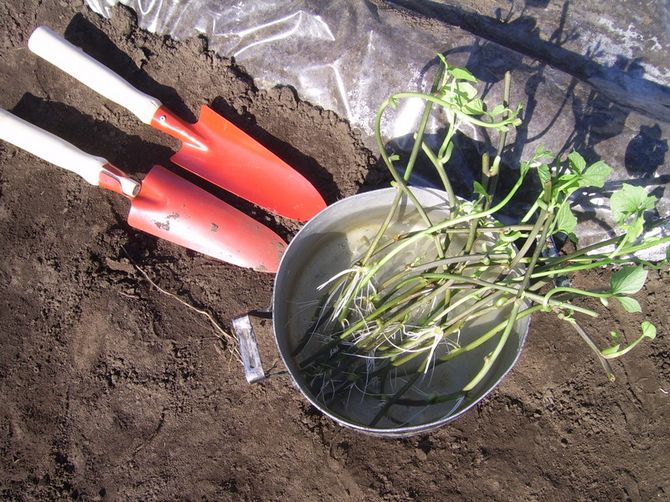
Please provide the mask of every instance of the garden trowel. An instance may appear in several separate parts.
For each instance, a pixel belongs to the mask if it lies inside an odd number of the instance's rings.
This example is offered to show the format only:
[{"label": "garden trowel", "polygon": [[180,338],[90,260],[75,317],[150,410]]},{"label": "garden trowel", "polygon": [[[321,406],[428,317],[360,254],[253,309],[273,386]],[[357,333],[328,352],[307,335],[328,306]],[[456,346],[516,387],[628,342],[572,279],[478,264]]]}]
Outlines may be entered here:
[{"label": "garden trowel", "polygon": [[160,166],[154,166],[141,182],[134,180],[103,158],[87,154],[64,140],[25,121],[0,108],[0,138],[49,162],[78,174],[89,183],[123,195],[129,199],[131,204],[128,221],[131,226],[153,235],[213,257],[239,266],[267,272],[276,272],[286,243],[270,229],[183,178]]},{"label": "garden trowel", "polygon": [[300,174],[279,158],[241,130],[205,105],[201,107],[199,120],[193,124],[185,122],[172,113],[158,100],[138,90],[108,68],[43,25],[35,30],[28,41],[30,50],[97,92],[134,113],[142,122],[147,123],[181,141],[181,148],[170,160],[197,175],[219,186],[276,214],[305,222],[326,206],[325,202],[315,188]]}]

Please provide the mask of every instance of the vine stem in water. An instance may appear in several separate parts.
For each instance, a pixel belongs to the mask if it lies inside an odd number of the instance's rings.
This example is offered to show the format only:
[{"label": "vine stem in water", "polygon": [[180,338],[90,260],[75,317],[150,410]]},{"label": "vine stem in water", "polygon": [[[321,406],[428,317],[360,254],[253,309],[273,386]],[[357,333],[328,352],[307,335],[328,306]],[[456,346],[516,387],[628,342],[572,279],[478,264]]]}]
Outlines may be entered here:
[{"label": "vine stem in water", "polygon": [[410,245],[427,236],[458,224],[467,222],[473,219],[486,217],[496,212],[507,204],[518,190],[522,184],[525,175],[522,174],[505,198],[495,206],[487,210],[473,214],[467,215],[444,221],[426,229],[419,231],[405,239],[397,243],[394,249],[390,250],[385,257],[381,259],[369,268],[358,284],[354,293],[355,297],[362,289],[380,269],[383,266],[401,251]]},{"label": "vine stem in water", "polygon": [[[541,235],[524,276],[524,279],[518,292],[506,325],[502,334],[494,350],[485,357],[484,365],[471,381],[463,388],[463,391],[470,391],[480,383],[487,375],[500,354],[508,339],[512,331],[517,319],[519,311],[524,303],[524,293],[530,281],[531,276],[543,249],[551,228],[552,218],[553,215],[545,219]],[[544,194],[545,202],[548,203],[551,196],[551,182],[545,184],[544,189]]]},{"label": "vine stem in water", "polygon": [[[385,220],[380,227],[371,244],[367,253],[361,261],[362,265],[366,265],[376,248],[389,225],[397,209],[403,191],[411,197],[413,195],[398,174],[393,164],[386,151],[381,133],[381,118],[386,108],[390,103],[390,98],[383,102],[382,106],[378,112],[375,121],[375,136],[377,144],[380,150],[380,154],[384,162],[401,189],[396,193],[390,209]],[[420,148],[422,143],[422,139],[432,110],[433,103],[427,100],[416,135],[415,141],[404,175],[404,180],[408,180],[412,171]],[[445,73],[444,68],[440,67],[432,85],[431,93],[435,93],[442,84]],[[417,209],[420,206],[417,201],[413,200],[417,205]]]}]

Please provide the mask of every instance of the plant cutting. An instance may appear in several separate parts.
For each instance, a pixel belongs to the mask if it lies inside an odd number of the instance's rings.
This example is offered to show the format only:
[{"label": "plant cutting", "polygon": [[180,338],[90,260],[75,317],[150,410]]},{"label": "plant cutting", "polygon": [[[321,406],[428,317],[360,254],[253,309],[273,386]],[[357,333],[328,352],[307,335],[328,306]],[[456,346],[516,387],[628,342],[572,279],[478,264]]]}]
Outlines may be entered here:
[{"label": "plant cutting", "polygon": [[[344,421],[372,430],[404,430],[415,425],[436,423],[457,415],[478,401],[517,359],[506,353],[513,342],[520,349],[530,315],[539,312],[552,313],[586,342],[611,381],[615,378],[608,360],[624,355],[646,338],[654,339],[657,328],[644,320],[640,331],[628,344],[614,331],[611,344],[601,348],[580,324],[580,318],[600,316],[588,301],[619,302],[628,313],[642,311],[634,295],[643,288],[649,268],[667,265],[667,260],[657,265],[638,258],[636,252],[669,243],[670,237],[648,238],[645,216],[657,201],[642,188],[625,184],[608,199],[619,235],[581,248],[574,232],[578,222],[570,206],[574,192],[590,187],[602,188],[612,169],[601,160],[590,164],[575,150],[562,160],[542,148],[517,166],[511,188],[498,190],[503,155],[509,131],[521,123],[521,107],[509,106],[510,76],[505,77],[502,103],[489,107],[479,95],[476,78],[466,69],[454,67],[444,60],[429,92],[400,92],[383,101],[375,121],[376,137],[383,161],[392,176],[394,193],[385,216],[373,225],[375,230],[361,237],[349,264],[319,283],[314,293],[319,299],[305,331],[290,347],[295,369],[313,401]],[[498,139],[495,150],[481,155],[481,179],[474,182],[471,199],[457,198],[449,176],[456,135],[466,126],[483,128]],[[389,109],[397,108],[404,100],[420,100],[425,106],[407,157],[389,152],[382,138],[382,121]],[[444,203],[438,211],[421,190],[408,187],[408,180],[419,159],[429,161],[442,183]],[[611,277],[606,289],[585,289],[571,285],[570,276],[576,272],[603,267]],[[504,223],[496,216],[515,203],[515,196],[539,186],[536,194],[517,221]],[[439,113],[447,122],[437,146],[428,143],[425,130],[432,115]],[[571,249],[560,254],[547,252],[555,237],[566,236],[572,242]]]}]

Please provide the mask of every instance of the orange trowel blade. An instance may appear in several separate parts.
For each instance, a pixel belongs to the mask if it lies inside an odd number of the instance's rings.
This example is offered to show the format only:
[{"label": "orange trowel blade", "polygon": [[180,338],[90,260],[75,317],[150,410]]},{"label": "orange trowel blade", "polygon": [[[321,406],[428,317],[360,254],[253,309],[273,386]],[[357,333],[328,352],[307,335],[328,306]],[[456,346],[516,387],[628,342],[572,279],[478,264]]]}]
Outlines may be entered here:
[{"label": "orange trowel blade", "polygon": [[160,166],[154,166],[142,182],[140,192],[132,199],[128,222],[132,226],[148,233],[221,260],[240,266],[273,273],[277,271],[286,243],[270,229],[188,181]]},{"label": "orange trowel blade", "polygon": [[152,125],[182,141],[181,149],[170,159],[175,163],[220,187],[281,216],[306,222],[326,206],[324,200],[312,184],[299,173],[247,134],[207,106],[201,106],[199,121],[194,124],[186,123],[161,106],[153,117]]}]

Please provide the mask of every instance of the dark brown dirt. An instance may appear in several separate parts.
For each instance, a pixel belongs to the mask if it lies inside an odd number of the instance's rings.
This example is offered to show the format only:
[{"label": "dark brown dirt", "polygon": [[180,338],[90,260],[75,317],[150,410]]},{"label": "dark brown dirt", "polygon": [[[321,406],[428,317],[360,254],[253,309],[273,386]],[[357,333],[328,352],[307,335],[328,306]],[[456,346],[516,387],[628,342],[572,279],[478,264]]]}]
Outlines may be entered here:
[{"label": "dark brown dirt", "polygon": [[[135,231],[126,224],[127,202],[6,144],[0,144],[0,496],[6,500],[619,500],[667,500],[670,496],[670,475],[666,453],[670,445],[670,343],[668,336],[667,272],[654,273],[640,298],[644,313],[659,327],[659,337],[616,364],[617,381],[610,384],[579,338],[550,316],[535,317],[527,345],[518,365],[493,395],[460,420],[433,433],[399,441],[369,437],[340,428],[307,404],[282,371],[268,324],[257,323],[265,364],[275,375],[260,385],[247,385],[231,345],[220,339],[206,318],[152,287],[134,265],[141,267],[158,285],[200,308],[207,309],[228,328],[232,317],[269,305],[273,277],[223,264]],[[241,68],[208,52],[202,39],[179,43],[137,30],[133,16],[119,7],[111,22],[94,16],[79,2],[0,3],[0,105],[141,177],[155,163],[167,164],[176,145],[33,55],[26,48],[27,37],[37,25],[46,24],[95,55],[141,89],[157,97],[188,119],[204,101],[289,161],[316,184],[330,203],[381,181],[373,157],[339,117],[298,100],[290,88],[259,91]],[[588,328],[595,333],[616,329],[635,334],[643,317],[616,308]],[[227,198],[289,239],[297,226],[273,219],[251,206]],[[597,273],[577,277],[584,285],[600,281]]]}]

